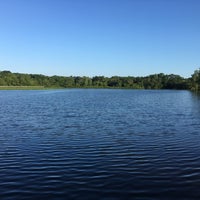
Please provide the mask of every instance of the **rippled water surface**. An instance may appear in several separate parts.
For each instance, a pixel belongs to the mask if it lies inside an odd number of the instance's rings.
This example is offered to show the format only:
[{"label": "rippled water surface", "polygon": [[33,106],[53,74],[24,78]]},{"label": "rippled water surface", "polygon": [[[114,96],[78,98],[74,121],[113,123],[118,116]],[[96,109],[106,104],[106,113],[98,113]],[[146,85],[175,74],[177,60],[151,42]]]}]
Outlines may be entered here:
[{"label": "rippled water surface", "polygon": [[0,199],[20,200],[25,199],[200,199],[200,97],[188,91],[131,90],[77,89],[69,89],[67,90],[19,91],[0,91]]}]

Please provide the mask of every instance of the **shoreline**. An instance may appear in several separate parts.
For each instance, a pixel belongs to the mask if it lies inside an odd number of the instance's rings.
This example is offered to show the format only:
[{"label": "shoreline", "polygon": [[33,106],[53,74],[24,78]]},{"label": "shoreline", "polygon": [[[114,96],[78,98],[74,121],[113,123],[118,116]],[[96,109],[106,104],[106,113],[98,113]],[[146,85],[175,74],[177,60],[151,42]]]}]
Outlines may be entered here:
[{"label": "shoreline", "polygon": [[167,89],[163,88],[151,89],[139,88],[123,87],[53,87],[37,86],[0,86],[0,91],[3,90],[52,90],[56,89],[54,90],[65,89],[117,89],[130,90],[128,89],[133,90],[181,90],[179,91],[184,90],[192,91],[194,90],[182,89]]}]

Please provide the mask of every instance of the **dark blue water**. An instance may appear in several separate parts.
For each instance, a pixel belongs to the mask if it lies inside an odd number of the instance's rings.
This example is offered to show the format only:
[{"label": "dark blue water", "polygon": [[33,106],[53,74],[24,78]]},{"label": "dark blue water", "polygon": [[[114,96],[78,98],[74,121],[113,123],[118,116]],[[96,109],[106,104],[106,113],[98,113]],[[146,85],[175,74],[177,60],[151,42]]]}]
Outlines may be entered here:
[{"label": "dark blue water", "polygon": [[68,90],[28,91],[0,91],[0,199],[20,200],[25,199],[152,199],[200,199],[200,97],[188,91],[131,90],[77,89]]}]

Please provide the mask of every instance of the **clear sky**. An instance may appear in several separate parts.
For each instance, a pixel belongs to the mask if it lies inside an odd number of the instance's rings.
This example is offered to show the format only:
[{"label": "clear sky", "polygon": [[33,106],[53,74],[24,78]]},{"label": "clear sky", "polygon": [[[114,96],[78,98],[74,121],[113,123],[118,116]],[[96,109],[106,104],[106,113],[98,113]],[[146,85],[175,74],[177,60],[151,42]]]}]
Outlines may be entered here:
[{"label": "clear sky", "polygon": [[72,75],[87,76],[93,76],[98,75],[111,76],[115,75],[124,76],[143,76],[160,72],[168,74],[174,73],[186,77],[190,77],[194,70],[200,68],[200,0],[0,0],[0,71],[5,70],[9,70],[13,72],[30,73],[36,73],[48,75],[61,75],[68,76]]}]

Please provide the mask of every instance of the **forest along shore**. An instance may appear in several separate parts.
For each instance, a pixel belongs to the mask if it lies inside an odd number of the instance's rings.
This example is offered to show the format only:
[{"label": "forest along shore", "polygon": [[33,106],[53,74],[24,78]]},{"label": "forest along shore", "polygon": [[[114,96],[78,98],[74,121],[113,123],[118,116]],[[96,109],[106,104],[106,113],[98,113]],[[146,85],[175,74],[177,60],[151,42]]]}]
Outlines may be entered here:
[{"label": "forest along shore", "polygon": [[59,88],[119,88],[142,89],[168,89],[191,90],[196,90],[196,91],[200,90],[200,68],[192,74],[190,78],[184,78],[178,75],[173,74],[167,75],[162,73],[156,74],[151,75],[143,77],[137,77],[129,76],[125,77],[117,76],[108,77],[100,76],[89,77],[83,76],[84,77],[78,76],[47,76],[39,74],[33,74],[13,73],[9,71],[0,71],[0,89],[4,90],[11,89],[36,89]]}]

